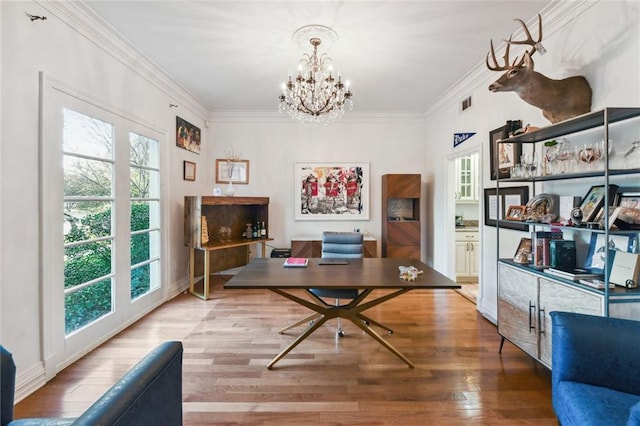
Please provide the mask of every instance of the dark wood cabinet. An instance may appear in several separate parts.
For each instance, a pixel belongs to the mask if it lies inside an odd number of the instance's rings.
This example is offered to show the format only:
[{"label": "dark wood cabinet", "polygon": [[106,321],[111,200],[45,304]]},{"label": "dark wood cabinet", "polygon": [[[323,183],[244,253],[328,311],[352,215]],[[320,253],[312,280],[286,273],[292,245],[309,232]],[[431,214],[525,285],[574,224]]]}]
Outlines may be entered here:
[{"label": "dark wood cabinet", "polygon": [[[206,300],[209,292],[209,274],[245,265],[251,260],[251,246],[256,245],[261,246],[261,256],[265,258],[266,242],[273,240],[268,236],[269,226],[268,213],[269,197],[228,197],[206,196],[186,196],[184,202],[184,245],[190,248],[190,269],[189,274],[190,292]],[[267,230],[267,238],[246,238],[247,224],[253,225],[264,222]],[[203,270],[203,290],[200,294],[194,290],[196,270]],[[202,256],[195,255],[202,252]]]},{"label": "dark wood cabinet", "polygon": [[382,257],[400,258],[405,257],[421,259],[421,230],[420,215],[421,193],[421,174],[388,174],[382,176],[382,236],[381,245]]}]

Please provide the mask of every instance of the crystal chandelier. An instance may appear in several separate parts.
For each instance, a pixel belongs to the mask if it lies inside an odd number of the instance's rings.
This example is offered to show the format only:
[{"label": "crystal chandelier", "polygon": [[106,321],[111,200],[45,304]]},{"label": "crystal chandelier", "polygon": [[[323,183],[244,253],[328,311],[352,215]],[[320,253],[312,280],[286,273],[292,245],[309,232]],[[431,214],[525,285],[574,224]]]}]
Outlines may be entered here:
[{"label": "crystal chandelier", "polygon": [[[305,53],[299,63],[297,75],[294,79],[290,73],[287,82],[282,84],[282,92],[280,96],[279,112],[288,112],[292,118],[305,122],[328,123],[331,119],[341,118],[346,104],[351,110],[353,106],[348,80],[343,83],[339,72],[336,80],[332,74],[333,69],[331,59],[324,53],[318,56],[318,47],[321,43],[320,37],[312,37],[308,39],[313,48],[311,55]],[[316,31],[320,30],[337,38],[337,34],[327,27],[313,25],[300,28],[294,34],[294,38],[307,35],[311,31]]]}]

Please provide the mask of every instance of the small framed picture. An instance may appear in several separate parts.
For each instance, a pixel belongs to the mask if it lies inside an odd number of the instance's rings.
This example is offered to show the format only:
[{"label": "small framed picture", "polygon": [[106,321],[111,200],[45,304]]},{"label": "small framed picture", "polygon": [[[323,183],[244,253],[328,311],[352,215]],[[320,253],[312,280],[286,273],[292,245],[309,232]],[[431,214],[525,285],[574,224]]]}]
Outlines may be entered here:
[{"label": "small framed picture", "polygon": [[194,162],[188,161],[184,161],[183,164],[183,179],[187,181],[195,181],[196,179],[196,163]]},{"label": "small framed picture", "polygon": [[510,206],[509,206],[506,212],[506,220],[519,221],[521,221],[526,208],[526,206],[522,205],[512,205]]},{"label": "small framed picture", "polygon": [[239,184],[249,184],[249,160],[238,160],[216,159],[216,183],[229,183],[231,182]]},{"label": "small framed picture", "polygon": [[[508,136],[509,130],[506,125],[493,130],[489,132],[490,146],[490,170],[491,180],[511,178],[511,168],[519,162],[522,151],[521,144],[517,144],[508,142],[498,142]],[[514,123],[522,123],[514,121]]]},{"label": "small framed picture", "polygon": [[[583,217],[581,222],[591,222],[593,221],[604,204],[606,191],[604,185],[599,185],[597,186],[592,186],[583,199],[580,207]],[[617,185],[609,185],[609,202],[613,201],[617,191],[618,187]]]},{"label": "small framed picture", "polygon": [[624,192],[618,195],[620,200],[619,206],[622,207],[636,209],[640,209],[640,192]]},{"label": "small framed picture", "polygon": [[514,255],[514,262],[522,264],[528,264],[529,262],[530,256],[532,252],[532,242],[531,238],[521,238],[520,242],[518,246]]}]

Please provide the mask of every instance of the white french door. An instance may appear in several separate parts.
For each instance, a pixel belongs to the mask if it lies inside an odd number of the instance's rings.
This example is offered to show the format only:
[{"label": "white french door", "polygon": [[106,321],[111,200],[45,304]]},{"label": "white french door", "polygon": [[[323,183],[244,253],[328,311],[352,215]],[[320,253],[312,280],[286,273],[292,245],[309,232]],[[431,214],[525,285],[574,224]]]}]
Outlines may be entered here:
[{"label": "white french door", "polygon": [[142,315],[164,298],[162,291],[162,257],[160,141],[165,140],[162,134],[58,83],[42,77],[41,185],[43,321],[47,378],[51,377],[62,368],[107,339]]}]

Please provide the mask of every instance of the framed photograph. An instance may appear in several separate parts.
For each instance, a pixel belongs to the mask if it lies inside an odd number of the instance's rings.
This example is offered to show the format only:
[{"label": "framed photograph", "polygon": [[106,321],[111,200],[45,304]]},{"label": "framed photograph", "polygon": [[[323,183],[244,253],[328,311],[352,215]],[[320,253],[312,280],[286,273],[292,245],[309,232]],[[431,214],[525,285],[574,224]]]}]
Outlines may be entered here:
[{"label": "framed photograph", "polygon": [[507,143],[498,142],[504,138],[507,130],[506,126],[502,126],[489,132],[490,148],[490,168],[491,180],[510,178],[511,172],[511,167],[518,163],[522,152],[521,144]]},{"label": "framed photograph", "polygon": [[195,181],[196,179],[196,163],[194,162],[188,161],[184,161],[183,164],[183,179],[189,181]]},{"label": "framed photograph", "polygon": [[364,162],[360,163],[295,163],[294,170],[294,220],[369,220],[369,163]]},{"label": "framed photograph", "polygon": [[517,248],[513,259],[516,263],[527,264],[529,263],[530,258],[532,251],[532,242],[531,238],[521,238],[520,242]]},{"label": "framed photograph", "polygon": [[486,226],[496,226],[500,220],[500,228],[505,228],[524,231],[528,231],[529,225],[511,220],[505,220],[507,212],[506,206],[524,206],[528,202],[529,194],[529,186],[520,186],[518,187],[510,187],[500,188],[498,193],[496,188],[490,188],[484,189],[484,221]]},{"label": "framed photograph", "polygon": [[[610,251],[619,250],[625,252],[632,252],[635,235],[609,235],[609,239],[607,243],[605,234],[599,233],[592,233],[590,242],[584,266],[585,269],[589,269],[596,273],[604,273],[607,246]],[[609,259],[610,263],[614,258],[613,253],[610,253]]]},{"label": "framed photograph", "polygon": [[509,206],[506,212],[506,220],[517,221],[521,221],[526,208],[526,206],[524,205],[512,205],[510,206]]},{"label": "framed photograph", "polygon": [[636,209],[640,209],[640,192],[624,192],[619,194],[619,206],[629,208]]},{"label": "framed photograph", "polygon": [[226,183],[249,184],[249,160],[236,160],[216,159],[216,183]]},{"label": "framed photograph", "polygon": [[176,115],[176,146],[198,154],[200,153],[201,135],[200,129],[192,124],[181,118]]},{"label": "framed photograph", "polygon": [[[601,208],[603,207],[606,193],[604,185],[599,185],[597,186],[592,186],[583,199],[579,207],[583,215],[582,222],[593,222]],[[609,185],[609,200],[613,201],[618,188],[616,185]]]}]

